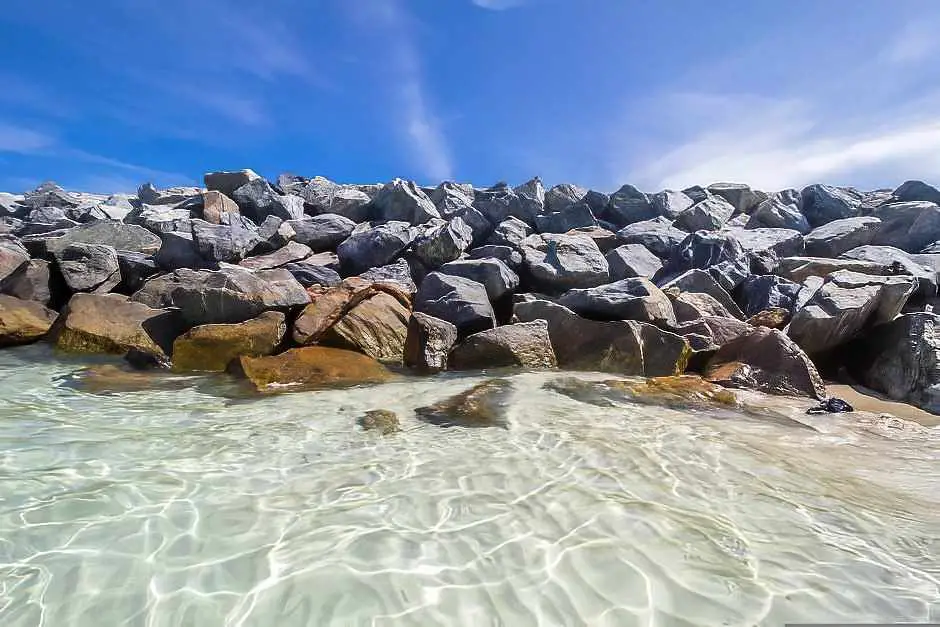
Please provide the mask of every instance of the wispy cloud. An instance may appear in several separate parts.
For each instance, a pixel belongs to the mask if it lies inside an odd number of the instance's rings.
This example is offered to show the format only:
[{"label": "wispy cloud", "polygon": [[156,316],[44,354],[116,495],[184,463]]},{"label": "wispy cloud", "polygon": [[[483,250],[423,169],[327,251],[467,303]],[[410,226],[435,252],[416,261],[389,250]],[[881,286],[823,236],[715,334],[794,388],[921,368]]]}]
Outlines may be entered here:
[{"label": "wispy cloud", "polygon": [[18,154],[28,154],[50,148],[55,144],[55,139],[46,134],[29,129],[0,123],[0,152],[6,152]]},{"label": "wispy cloud", "polygon": [[518,7],[525,4],[530,0],[472,0],[473,4],[481,8],[499,11]]},{"label": "wispy cloud", "polygon": [[891,63],[900,64],[914,63],[926,60],[940,51],[940,38],[937,34],[938,23],[926,22],[910,22],[884,49],[881,54],[881,58]]}]

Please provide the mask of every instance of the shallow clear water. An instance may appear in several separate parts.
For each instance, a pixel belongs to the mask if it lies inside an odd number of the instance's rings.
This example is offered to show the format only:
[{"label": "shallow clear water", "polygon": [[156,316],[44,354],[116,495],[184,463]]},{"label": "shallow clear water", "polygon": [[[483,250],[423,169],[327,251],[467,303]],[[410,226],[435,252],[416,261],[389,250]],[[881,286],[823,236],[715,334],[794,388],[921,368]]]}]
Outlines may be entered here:
[{"label": "shallow clear water", "polygon": [[[940,432],[858,415],[807,417],[781,403],[779,413],[805,421],[688,412],[630,405],[601,408],[541,388],[558,374],[514,374],[509,429],[443,429],[417,422],[412,410],[469,388],[483,377],[414,379],[364,389],[290,394],[253,400],[236,397],[225,384],[193,378],[173,389],[103,395],[77,390],[68,379],[82,364],[54,359],[40,347],[0,351],[0,626],[417,625],[782,625],[787,622],[940,621]],[[360,431],[354,423],[365,409],[393,409],[402,417],[404,432],[386,437]]]}]

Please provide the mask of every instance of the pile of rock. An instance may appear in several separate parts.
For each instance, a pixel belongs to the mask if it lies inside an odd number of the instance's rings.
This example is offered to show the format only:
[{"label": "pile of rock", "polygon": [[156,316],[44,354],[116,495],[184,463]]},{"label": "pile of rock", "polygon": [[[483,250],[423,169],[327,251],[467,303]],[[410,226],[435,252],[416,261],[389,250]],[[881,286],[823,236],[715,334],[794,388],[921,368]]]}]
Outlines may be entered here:
[{"label": "pile of rock", "polygon": [[137,366],[159,366],[181,371],[234,371],[258,384],[377,381],[390,375],[385,366],[406,366],[419,372],[508,367],[589,370],[651,377],[696,372],[719,384],[824,398],[826,393],[815,364],[847,368],[861,381],[894,397],[940,412],[940,341],[933,332],[939,322],[929,309],[936,298],[940,265],[940,190],[912,180],[893,190],[864,191],[820,185],[768,193],[729,183],[647,194],[628,184],[610,195],[564,183],[546,190],[538,177],[514,188],[503,183],[486,189],[446,181],[431,189],[398,179],[382,185],[348,185],[284,174],[273,184],[250,170],[206,174],[204,188],[158,189],[147,183],[134,195],[103,196],[71,193],[50,182],[22,195],[0,194],[0,345],[17,345],[47,338],[63,350],[124,354]]}]

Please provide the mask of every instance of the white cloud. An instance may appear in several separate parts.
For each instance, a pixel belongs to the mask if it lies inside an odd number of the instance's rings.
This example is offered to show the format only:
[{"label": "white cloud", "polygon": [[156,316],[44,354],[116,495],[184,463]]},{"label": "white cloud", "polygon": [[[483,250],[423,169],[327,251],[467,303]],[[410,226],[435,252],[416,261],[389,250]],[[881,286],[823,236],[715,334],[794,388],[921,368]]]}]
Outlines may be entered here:
[{"label": "white cloud", "polygon": [[0,123],[0,152],[6,152],[18,154],[31,154],[49,148],[55,144],[55,139],[48,135],[25,128]]}]

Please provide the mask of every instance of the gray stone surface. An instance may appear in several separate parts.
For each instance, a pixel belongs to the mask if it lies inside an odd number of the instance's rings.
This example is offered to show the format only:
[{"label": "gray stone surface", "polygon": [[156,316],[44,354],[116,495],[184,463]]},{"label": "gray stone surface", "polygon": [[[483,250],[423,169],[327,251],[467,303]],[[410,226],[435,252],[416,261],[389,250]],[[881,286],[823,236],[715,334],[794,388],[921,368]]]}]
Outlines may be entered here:
[{"label": "gray stone surface", "polygon": [[[881,220],[872,215],[836,220],[815,229],[804,238],[806,256],[835,258],[856,247],[870,244],[881,228]],[[800,256],[798,255],[780,255],[784,256]]]}]

